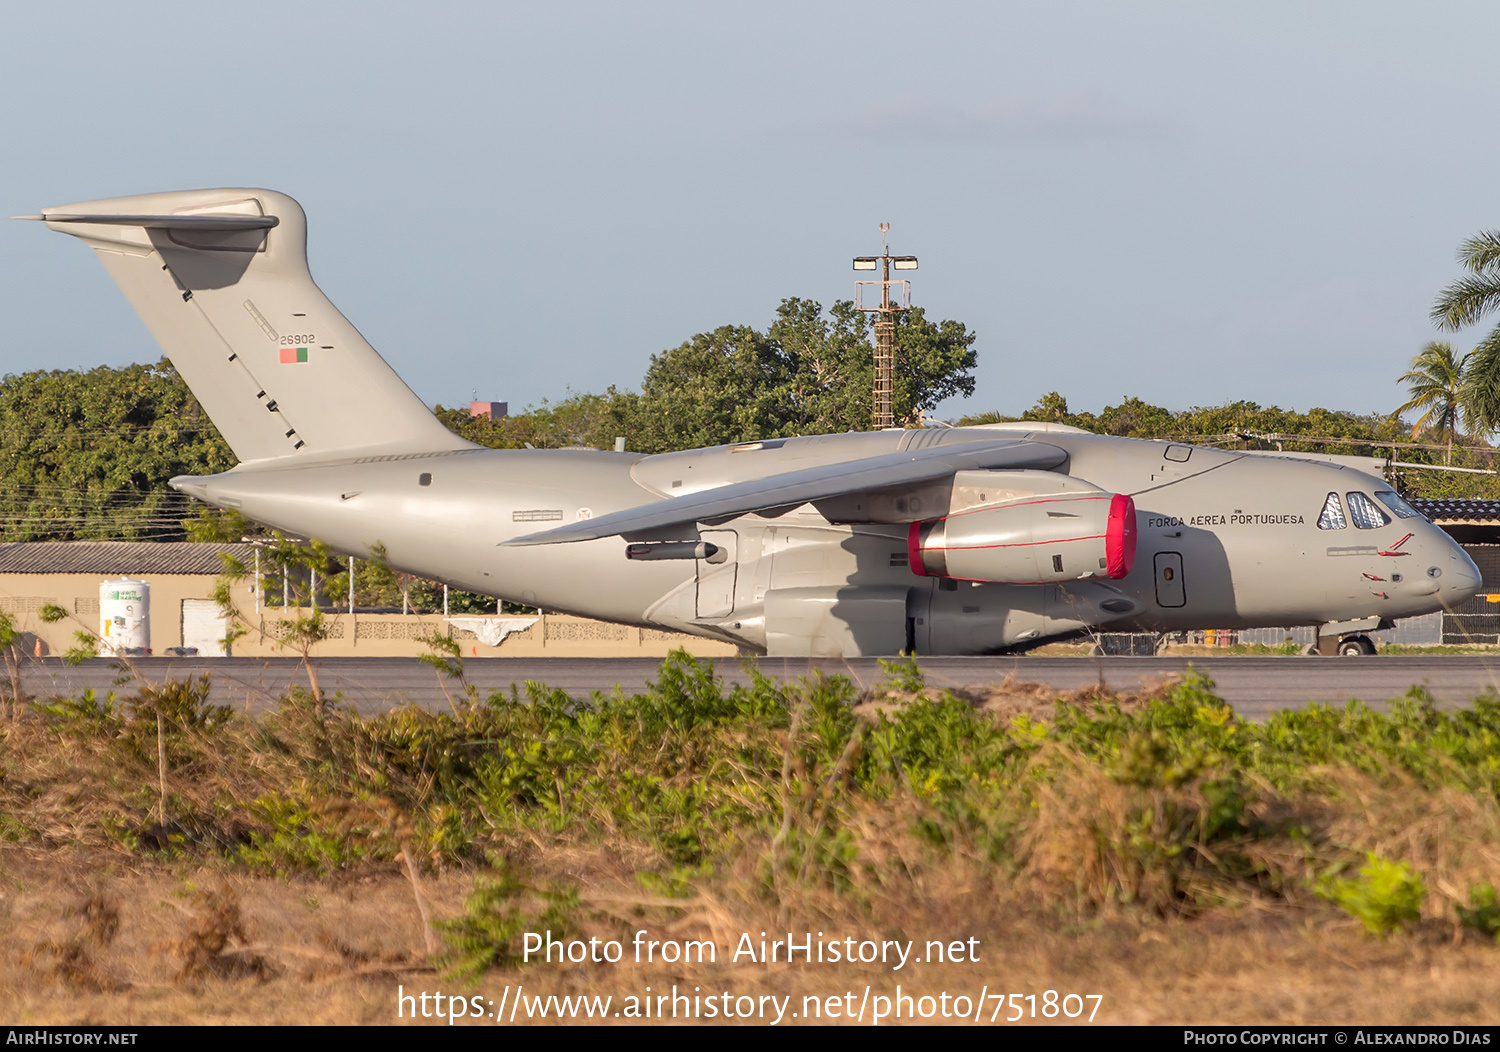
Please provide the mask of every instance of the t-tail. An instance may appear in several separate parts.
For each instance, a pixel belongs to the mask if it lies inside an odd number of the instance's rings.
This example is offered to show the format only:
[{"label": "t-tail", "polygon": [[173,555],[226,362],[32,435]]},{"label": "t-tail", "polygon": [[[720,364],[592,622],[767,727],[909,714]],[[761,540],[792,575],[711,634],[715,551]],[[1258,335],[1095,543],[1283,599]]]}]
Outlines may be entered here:
[{"label": "t-tail", "polygon": [[306,260],[306,214],[292,197],[262,189],[212,189],[151,194],[85,202],[49,209],[35,217],[54,229],[80,238],[94,249],[241,462],[360,453],[428,452],[466,447],[470,444],[450,433],[323,294],[312,279]]}]

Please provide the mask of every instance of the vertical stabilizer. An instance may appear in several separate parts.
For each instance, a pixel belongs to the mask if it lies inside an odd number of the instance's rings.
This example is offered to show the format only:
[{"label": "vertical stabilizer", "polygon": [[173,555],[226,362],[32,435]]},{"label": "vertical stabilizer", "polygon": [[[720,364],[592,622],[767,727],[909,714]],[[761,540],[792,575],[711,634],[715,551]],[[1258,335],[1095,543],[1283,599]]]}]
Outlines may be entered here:
[{"label": "vertical stabilizer", "polygon": [[92,247],[242,462],[369,449],[384,452],[438,451],[470,445],[447,430],[314,284],[306,262],[306,214],[290,196],[261,189],[215,189],[152,194],[87,202],[47,210],[39,217],[51,228],[80,238]]}]

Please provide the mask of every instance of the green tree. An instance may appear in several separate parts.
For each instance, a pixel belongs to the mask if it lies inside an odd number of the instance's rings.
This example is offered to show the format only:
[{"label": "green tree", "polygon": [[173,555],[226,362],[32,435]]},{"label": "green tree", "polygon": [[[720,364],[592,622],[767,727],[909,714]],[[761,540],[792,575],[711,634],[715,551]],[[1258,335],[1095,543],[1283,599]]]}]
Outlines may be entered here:
[{"label": "green tree", "polygon": [[1179,423],[1172,412],[1161,407],[1149,404],[1137,397],[1128,397],[1118,406],[1108,407],[1099,415],[1100,429],[1106,434],[1141,437],[1172,432]]},{"label": "green tree", "polygon": [[263,532],[260,526],[252,522],[235,509],[202,508],[195,518],[181,520],[187,540],[192,542],[229,543],[239,542],[248,536],[259,535]]},{"label": "green tree", "polygon": [[1470,409],[1471,391],[1470,355],[1456,355],[1451,345],[1444,341],[1430,341],[1412,361],[1410,369],[1400,378],[1400,382],[1408,384],[1411,397],[1393,412],[1396,418],[1414,410],[1422,413],[1412,428],[1413,440],[1422,429],[1430,429],[1446,440],[1445,464],[1451,464],[1455,435],[1461,424],[1470,424],[1473,415]]},{"label": "green tree", "polygon": [[[627,409],[632,449],[653,452],[767,438],[861,430],[871,427],[874,349],[871,341],[872,327],[850,301],[837,301],[826,316],[820,303],[798,298],[783,299],[775,320],[764,334],[748,326],[726,326],[693,337],[678,347],[653,356],[638,400]],[[975,336],[963,324],[949,320],[933,323],[919,307],[898,316],[893,401],[896,418],[912,425],[944,399],[974,392]]]},{"label": "green tree", "polygon": [[493,448],[560,448],[570,446],[612,447],[616,436],[625,435],[631,411],[638,396],[632,393],[622,393],[612,387],[602,394],[570,394],[556,404],[544,400],[540,406],[527,408],[524,412],[496,419],[470,416],[466,408],[448,408],[438,404],[434,413],[453,432],[475,443]]},{"label": "green tree", "polygon": [[794,297],[783,300],[767,335],[786,357],[790,379],[790,406],[793,434],[830,433],[870,427],[874,361],[865,314],[854,309],[853,301],[837,301],[826,319],[819,303]]},{"label": "green tree", "polygon": [[[278,648],[292,650],[300,656],[319,715],[326,714],[316,665],[312,659],[312,651],[328,637],[330,627],[320,604],[321,587],[314,588],[311,581],[321,578],[320,585],[337,566],[333,551],[319,541],[293,541],[278,531],[272,531],[269,543],[261,550],[262,576],[259,586],[265,588],[267,599],[281,598],[265,585],[273,581],[284,586],[295,609],[285,606],[272,631]],[[251,569],[235,556],[226,552],[221,554],[223,569],[211,594],[230,626],[224,644],[228,650],[235,640],[264,627],[260,617],[254,623],[239,607],[235,597],[239,583],[252,573]]]},{"label": "green tree", "polygon": [[1034,419],[1042,421],[1060,423],[1064,422],[1069,415],[1067,400],[1059,392],[1053,391],[1042,396],[1031,410],[1028,410],[1025,419]]},{"label": "green tree", "polygon": [[[1407,438],[1405,426],[1391,414],[1361,414],[1317,408],[1302,413],[1274,406],[1264,407],[1249,401],[1174,411],[1131,397],[1098,413],[1071,410],[1060,392],[1048,392],[1024,413],[1023,419],[1064,423],[1093,432],[1141,438],[1174,440],[1249,449],[1332,453],[1367,456],[1384,455],[1394,441]],[[1416,476],[1413,490],[1425,496],[1442,473],[1426,472]],[[959,427],[1011,419],[995,412],[961,418]],[[1423,449],[1406,449],[1401,459],[1430,463],[1434,455]],[[1481,485],[1485,476],[1464,476],[1464,493]],[[1485,466],[1482,455],[1475,454],[1468,466]]]},{"label": "green tree", "polygon": [[231,452],[169,362],[165,358],[155,364],[76,371],[40,371],[3,377],[0,388],[0,540],[135,539],[180,539],[183,535],[181,519],[188,500],[169,490],[168,479],[179,474],[211,474],[229,469],[235,462]]},{"label": "green tree", "polygon": [[922,308],[916,307],[898,316],[896,332],[896,361],[893,403],[898,419],[905,419],[910,425],[917,422],[919,413],[929,411],[948,398],[958,396],[968,398],[973,394],[976,382],[971,372],[977,365],[977,352],[972,348],[978,336],[961,323],[946,319],[937,323],[928,321]]},{"label": "green tree", "polygon": [[642,391],[630,432],[631,446],[647,453],[782,436],[795,431],[795,365],[778,343],[748,326],[724,326],[710,332],[698,334],[675,349],[654,356],[642,386]]},{"label": "green tree", "polygon": [[[1461,243],[1457,259],[1470,273],[1447,287],[1440,293],[1431,313],[1431,318],[1441,330],[1455,331],[1478,321],[1500,303],[1500,232],[1485,231]],[[1468,357],[1469,405],[1472,421],[1487,434],[1500,429],[1500,324],[1476,345]]]},{"label": "green tree", "polygon": [[[653,356],[639,394],[610,388],[602,394],[576,394],[503,418],[470,417],[464,409],[437,406],[436,415],[453,433],[490,448],[612,447],[617,436],[626,437],[630,451],[651,453],[759,439],[868,429],[871,425],[874,351],[871,325],[851,301],[837,301],[828,312],[816,301],[793,297],[784,299],[767,331],[727,324]],[[893,402],[897,418],[911,425],[944,399],[973,394],[976,336],[958,321],[930,322],[920,307],[898,316]]]}]

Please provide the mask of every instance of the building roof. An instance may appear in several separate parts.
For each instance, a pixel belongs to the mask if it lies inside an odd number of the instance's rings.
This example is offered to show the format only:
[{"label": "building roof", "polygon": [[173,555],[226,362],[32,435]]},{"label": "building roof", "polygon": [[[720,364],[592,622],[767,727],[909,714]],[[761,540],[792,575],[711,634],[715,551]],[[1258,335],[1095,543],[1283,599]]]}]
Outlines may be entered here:
[{"label": "building roof", "polygon": [[247,564],[253,557],[253,547],[247,544],[225,543],[93,541],[69,542],[24,542],[0,544],[0,573],[21,574],[96,574],[108,576],[136,576],[148,574],[217,575],[223,572],[222,553],[231,554]]},{"label": "building roof", "polygon": [[1413,499],[1409,503],[1436,525],[1471,524],[1475,525],[1500,523],[1500,500],[1439,498],[1441,499]]}]

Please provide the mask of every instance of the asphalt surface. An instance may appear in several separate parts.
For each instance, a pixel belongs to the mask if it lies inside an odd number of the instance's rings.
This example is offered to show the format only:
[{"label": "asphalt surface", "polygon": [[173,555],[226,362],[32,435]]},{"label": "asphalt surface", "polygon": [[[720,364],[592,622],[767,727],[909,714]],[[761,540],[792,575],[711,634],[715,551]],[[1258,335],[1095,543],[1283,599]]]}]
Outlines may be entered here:
[{"label": "asphalt surface", "polygon": [[[1341,704],[1354,697],[1378,708],[1419,684],[1444,706],[1464,705],[1486,690],[1500,690],[1500,655],[1455,655],[1451,656],[1303,657],[1015,657],[927,658],[919,660],[931,686],[963,686],[999,683],[1010,677],[1067,691],[1100,683],[1116,689],[1132,689],[1196,668],[1213,678],[1217,692],[1245,718],[1262,719],[1272,711],[1316,701]],[[466,662],[466,679],[485,693],[535,681],[579,697],[620,688],[632,692],[658,676],[659,659],[501,658]],[[321,688],[366,715],[409,703],[440,709],[449,707],[436,670],[411,658],[328,658],[315,660]],[[212,675],[212,701],[254,713],[275,705],[280,694],[292,684],[307,685],[307,673],[296,658],[146,658],[132,662],[142,678],[153,683],[205,673]],[[23,671],[23,689],[32,696],[75,695],[87,688],[133,693],[138,680],[116,683],[126,674],[113,662],[98,658],[71,668],[55,658],[29,661]],[[758,664],[761,672],[786,681],[809,675],[816,669],[846,675],[864,686],[884,679],[878,660],[825,661],[762,658]],[[736,660],[717,660],[714,670],[727,681],[746,683],[750,675]]]}]

